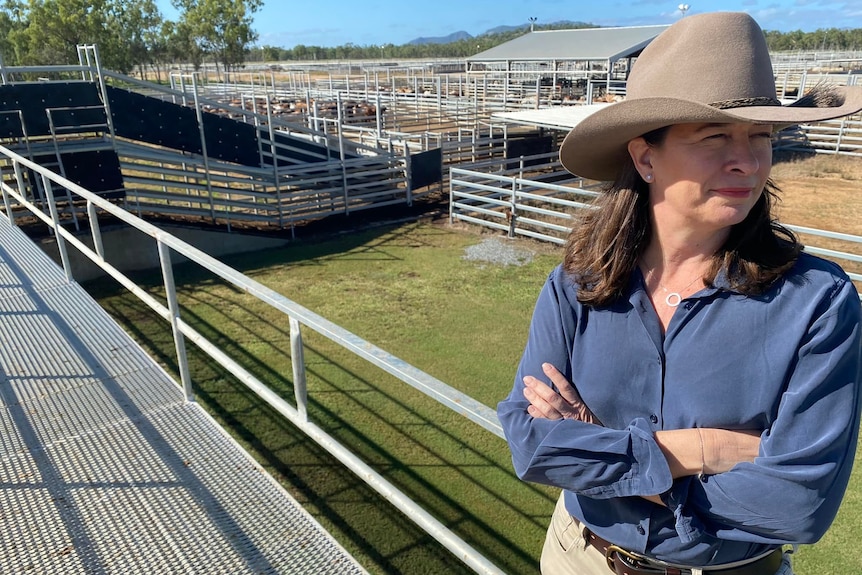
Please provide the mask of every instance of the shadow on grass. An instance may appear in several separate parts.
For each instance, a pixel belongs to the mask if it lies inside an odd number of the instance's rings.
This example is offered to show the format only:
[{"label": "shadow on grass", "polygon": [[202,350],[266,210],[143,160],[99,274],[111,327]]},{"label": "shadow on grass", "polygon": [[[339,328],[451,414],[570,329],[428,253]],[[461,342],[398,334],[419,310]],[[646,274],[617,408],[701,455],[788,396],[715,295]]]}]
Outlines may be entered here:
[{"label": "shadow on grass", "polygon": [[[481,479],[491,474],[507,476],[518,488],[548,501],[548,511],[553,505],[547,493],[514,479],[506,455],[502,464],[431,417],[402,399],[400,387],[390,390],[332,358],[331,353],[306,343],[307,358],[313,354],[320,369],[307,369],[310,377],[331,389],[316,395],[333,394],[348,404],[342,413],[311,393],[309,408],[312,418],[398,486],[462,536],[493,561],[511,573],[535,572],[534,553],[506,536],[511,524],[486,519],[505,507],[531,529],[543,530],[548,517],[533,516],[516,507],[507,495],[490,489]],[[386,502],[350,472],[196,348],[187,345],[198,398],[300,500],[318,510],[322,521],[341,540],[350,539],[353,553],[374,564],[381,573],[465,573],[472,572]],[[183,318],[252,373],[292,403],[292,383],[281,373],[290,373],[289,332],[235,301],[213,293],[200,283],[192,283],[205,299],[183,294]],[[122,317],[128,330],[171,372],[178,373],[169,326],[154,316],[143,303],[128,295],[119,306],[108,307],[113,315]],[[445,470],[468,488],[473,497],[481,497],[499,508],[482,517],[467,511],[440,483],[425,478],[418,470]],[[459,459],[470,458],[475,461],[468,466],[449,459],[449,452],[432,449],[419,437],[407,432],[406,428],[422,430],[454,446]],[[406,443],[411,451],[427,453],[432,465],[406,465],[388,445],[392,443]],[[379,422],[373,433],[387,436],[386,445],[352,422],[364,414]],[[235,342],[253,340],[267,347],[267,362]],[[408,426],[393,424],[378,408],[384,403],[410,421]],[[191,305],[210,306],[208,321],[189,309]],[[335,379],[351,382],[351,390],[340,388]],[[484,468],[486,475],[475,477],[466,472]],[[147,314],[157,329],[146,325]],[[359,398],[371,396],[371,402],[363,403]],[[445,407],[433,404],[438,411],[446,411]],[[417,403],[433,403],[423,397]],[[373,367],[384,378],[390,377]],[[500,439],[500,450],[507,450]],[[464,420],[465,428],[474,425]]]},{"label": "shadow on grass", "polygon": [[[331,261],[399,261],[403,259],[388,248],[418,248],[436,245],[433,241],[423,239],[432,235],[443,235],[449,232],[429,226],[423,227],[422,234],[416,234],[415,229],[419,224],[379,227],[312,243],[299,242],[287,246],[234,256],[224,257],[223,262],[246,274],[252,274],[258,270],[270,270],[274,267],[287,265],[302,266],[319,266]],[[193,278],[182,275],[185,284]]]},{"label": "shadow on grass", "polygon": [[[400,382],[390,391],[344,364],[333,360],[327,352],[306,343],[306,352],[326,362],[329,371],[338,371],[338,377],[328,377],[323,370],[307,369],[308,375],[332,389],[321,394],[335,393],[347,403],[344,412],[354,417],[345,417],[311,395],[308,409],[313,417],[341,441],[357,450],[383,474],[387,475],[413,498],[431,504],[436,515],[450,525],[469,523],[474,525],[472,532],[485,534],[504,542],[509,552],[515,551],[522,561],[530,561],[531,557],[523,551],[512,547],[506,536],[504,526],[496,525],[472,514],[466,514],[460,504],[437,486],[422,477],[409,465],[403,464],[399,457],[351,422],[359,412],[364,412],[380,423],[374,428],[374,436],[385,436],[388,443],[409,442],[411,450],[427,451],[429,458],[440,461],[435,466],[455,471],[460,480],[469,484],[475,495],[482,493],[499,507],[509,507],[512,514],[519,514],[539,528],[544,528],[544,523],[514,507],[509,499],[468,475],[461,464],[447,460],[447,454],[432,449],[420,439],[388,420],[380,404],[385,403],[387,409],[396,409],[400,420],[406,416],[417,430],[443,438],[445,443],[454,445],[459,458],[475,458],[470,467],[487,467],[501,474],[512,475],[506,458],[505,467],[453,433],[451,429],[440,425],[394,394],[405,389],[406,384]],[[270,359],[280,356],[283,369],[279,371],[235,344],[236,334],[226,335],[223,329],[187,311],[185,318],[210,339],[215,341],[236,360],[288,400],[292,397],[292,383],[281,373],[290,373],[289,332],[252,313],[253,321],[238,326],[247,336],[257,337],[261,326],[267,325],[267,344],[271,349]],[[272,458],[273,453],[264,449],[258,439],[261,435],[242,428],[249,424],[234,417],[230,425],[259,450],[269,463],[281,470],[284,462]],[[208,404],[223,408],[214,396],[206,390],[201,391]],[[419,401],[432,404],[433,410],[446,411],[443,407],[422,396]],[[341,389],[335,380],[350,382],[352,390]],[[464,433],[474,424],[463,419]],[[236,393],[248,393],[244,387],[237,383]],[[230,302],[224,300],[218,310],[224,310]],[[226,322],[232,321],[225,313],[221,318]],[[374,372],[388,378],[383,372],[373,368]],[[285,342],[283,347],[275,345],[276,341]],[[536,488],[518,483],[528,490]],[[365,397],[370,399],[365,404],[360,399]],[[220,411],[219,415],[227,417],[226,411]],[[500,439],[500,449],[506,448]]]},{"label": "shadow on grass", "polygon": [[[433,241],[424,241],[423,237],[448,234],[444,230],[428,226],[423,227],[422,234],[415,233],[415,229],[422,224],[393,224],[377,226],[325,239],[297,240],[285,246],[229,255],[218,258],[226,265],[243,274],[251,276],[257,271],[268,270],[281,265],[318,266],[325,262],[337,260],[378,261],[402,261],[401,257],[387,250],[385,246],[400,247],[425,247],[435,245]],[[178,290],[217,283],[222,285],[222,280],[214,276],[210,271],[190,262],[173,264],[174,279]],[[163,282],[160,269],[148,269],[125,272],[129,279],[144,289],[150,291],[157,290],[160,295],[164,294]],[[100,299],[125,293],[125,288],[110,278],[105,277],[82,284],[94,298]],[[239,289],[223,284],[239,294]]]},{"label": "shadow on grass", "polygon": [[813,148],[809,151],[801,150],[782,150],[774,152],[772,161],[773,165],[783,163],[800,161],[812,158],[818,155]]}]

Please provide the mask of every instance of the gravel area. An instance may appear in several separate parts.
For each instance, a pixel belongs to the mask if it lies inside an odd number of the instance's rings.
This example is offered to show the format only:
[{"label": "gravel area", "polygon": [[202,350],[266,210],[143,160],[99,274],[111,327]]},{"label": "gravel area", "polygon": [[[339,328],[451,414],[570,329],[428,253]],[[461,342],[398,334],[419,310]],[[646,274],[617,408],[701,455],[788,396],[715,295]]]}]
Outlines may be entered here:
[{"label": "gravel area", "polygon": [[532,250],[516,245],[515,240],[508,240],[495,237],[491,237],[483,240],[478,244],[467,247],[462,259],[486,262],[506,266],[511,265],[520,266],[531,262],[535,254]]}]

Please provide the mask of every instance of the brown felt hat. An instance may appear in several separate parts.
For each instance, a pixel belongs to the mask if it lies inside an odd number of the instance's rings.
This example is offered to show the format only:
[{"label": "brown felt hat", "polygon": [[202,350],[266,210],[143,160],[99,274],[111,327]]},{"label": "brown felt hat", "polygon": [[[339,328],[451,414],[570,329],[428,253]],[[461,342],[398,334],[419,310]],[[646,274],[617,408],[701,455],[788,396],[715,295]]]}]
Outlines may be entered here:
[{"label": "brown felt hat", "polygon": [[613,181],[628,158],[627,143],[632,139],[659,128],[680,123],[722,123],[745,122],[771,124],[781,127],[836,118],[862,110],[862,87],[821,87],[790,105],[783,106],[777,99],[773,72],[764,34],[756,22],[746,13],[716,12],[685,17],[665,30],[650,43],[636,60],[627,84],[627,98],[621,102],[603,107],[580,122],[566,136],[560,151],[561,164],[575,175],[597,180]]}]

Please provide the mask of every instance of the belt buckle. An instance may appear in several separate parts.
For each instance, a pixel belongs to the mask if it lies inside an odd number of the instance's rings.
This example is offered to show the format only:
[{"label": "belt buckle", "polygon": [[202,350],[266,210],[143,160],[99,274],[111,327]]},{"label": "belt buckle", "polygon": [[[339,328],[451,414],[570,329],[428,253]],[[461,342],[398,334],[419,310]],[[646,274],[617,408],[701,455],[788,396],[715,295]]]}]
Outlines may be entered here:
[{"label": "belt buckle", "polygon": [[614,552],[631,562],[633,567],[638,568],[643,564],[643,558],[636,555],[614,544],[610,544],[606,549],[605,554],[606,561],[611,571],[617,571],[614,562]]}]

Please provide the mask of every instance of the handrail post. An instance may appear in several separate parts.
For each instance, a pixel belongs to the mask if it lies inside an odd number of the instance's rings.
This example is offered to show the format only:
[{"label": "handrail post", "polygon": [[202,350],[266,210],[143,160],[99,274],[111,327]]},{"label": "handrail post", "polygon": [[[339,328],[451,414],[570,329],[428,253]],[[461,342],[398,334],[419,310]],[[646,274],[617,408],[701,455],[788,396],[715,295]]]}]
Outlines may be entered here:
[{"label": "handrail post", "polygon": [[449,223],[450,225],[454,223],[454,208],[455,192],[454,187],[453,170],[451,166],[449,169]]},{"label": "handrail post", "polygon": [[[212,187],[208,152],[206,140],[205,127],[203,114],[199,99],[196,74],[191,74],[194,103],[199,130],[203,161],[206,179],[206,184],[210,205],[210,217],[214,225],[216,222],[214,196]],[[230,221],[228,213],[228,230],[230,230],[229,225]],[[229,210],[229,206],[225,209]]]},{"label": "handrail post", "polygon": [[96,252],[103,261],[105,259],[105,255],[100,226],[97,217],[98,216],[95,204],[91,201],[87,199],[87,211],[94,247]]},{"label": "handrail post", "polygon": [[836,142],[835,153],[839,155],[846,127],[846,117],[840,120],[840,125],[838,129],[838,134]]},{"label": "handrail post", "polygon": [[413,206],[412,174],[412,160],[410,151],[408,146],[405,145],[405,165],[406,187],[406,200],[407,206]]},{"label": "handrail post", "polygon": [[175,284],[170,257],[169,247],[163,242],[157,239],[157,245],[169,311],[169,317],[173,335],[181,381],[186,401],[194,401],[194,397],[183,334],[179,327],[179,321],[180,309],[178,303]]},{"label": "handrail post", "polygon": [[[24,174],[20,162],[13,158],[13,163],[18,191],[23,199],[27,197],[26,189],[26,185],[24,181]],[[30,182],[31,192],[31,196],[35,203],[38,194],[36,181],[28,176],[28,181]],[[38,174],[32,172],[34,178],[38,178]]]},{"label": "handrail post", "polygon": [[100,58],[97,45],[93,43],[92,48],[98,81],[99,88],[103,98],[103,104],[106,116],[106,123],[108,127],[110,137],[113,150],[116,152],[116,137],[111,108],[106,82],[101,67]]},{"label": "handrail post", "polygon": [[[9,224],[15,225],[15,214],[12,210],[12,204],[9,200],[9,195],[6,191],[6,185],[0,186],[3,191],[3,205],[6,209],[6,215],[9,219]],[[15,170],[15,175],[17,176],[19,172],[18,163],[13,160],[13,166]],[[0,179],[3,179],[2,171],[0,171]],[[20,190],[21,182],[18,180],[19,192]]]},{"label": "handrail post", "polygon": [[341,171],[343,192],[344,204],[344,215],[349,214],[349,206],[350,202],[349,195],[347,169],[345,163],[346,158],[345,151],[345,141],[343,131],[343,115],[341,94],[339,91],[336,95],[337,115],[337,131],[339,152]]},{"label": "handrail post", "polygon": [[511,204],[509,216],[509,223],[508,238],[514,238],[515,236],[517,213],[517,194],[518,178],[512,178],[511,189]]},{"label": "handrail post", "polygon": [[[279,163],[278,152],[275,132],[273,124],[271,100],[268,94],[266,96],[267,122],[268,135],[270,142],[270,152],[272,157],[275,191],[275,196],[278,208],[278,217],[279,229],[284,229],[284,208],[282,202],[282,195],[280,186]],[[260,138],[260,130],[258,129],[257,133],[258,141]],[[261,165],[265,165],[262,160]]]},{"label": "handrail post", "polygon": [[[57,138],[57,126],[55,125],[52,113],[52,108],[45,109],[47,115],[51,137],[59,172],[57,173],[66,179],[66,173],[62,156]],[[80,227],[77,216],[71,191],[67,189],[66,194],[70,211],[76,230],[80,230]]]},{"label": "handrail post", "polygon": [[299,321],[293,317],[289,317],[290,335],[291,360],[293,377],[294,393],[297,404],[297,409],[303,421],[308,421],[307,408],[307,383],[304,358],[304,349],[301,331],[301,325]]},{"label": "handrail post", "polygon": [[60,232],[60,225],[59,218],[51,182],[44,174],[41,174],[42,181],[49,207],[54,235],[67,281],[70,283],[74,281],[71,269],[71,265],[68,254],[64,238]]}]

